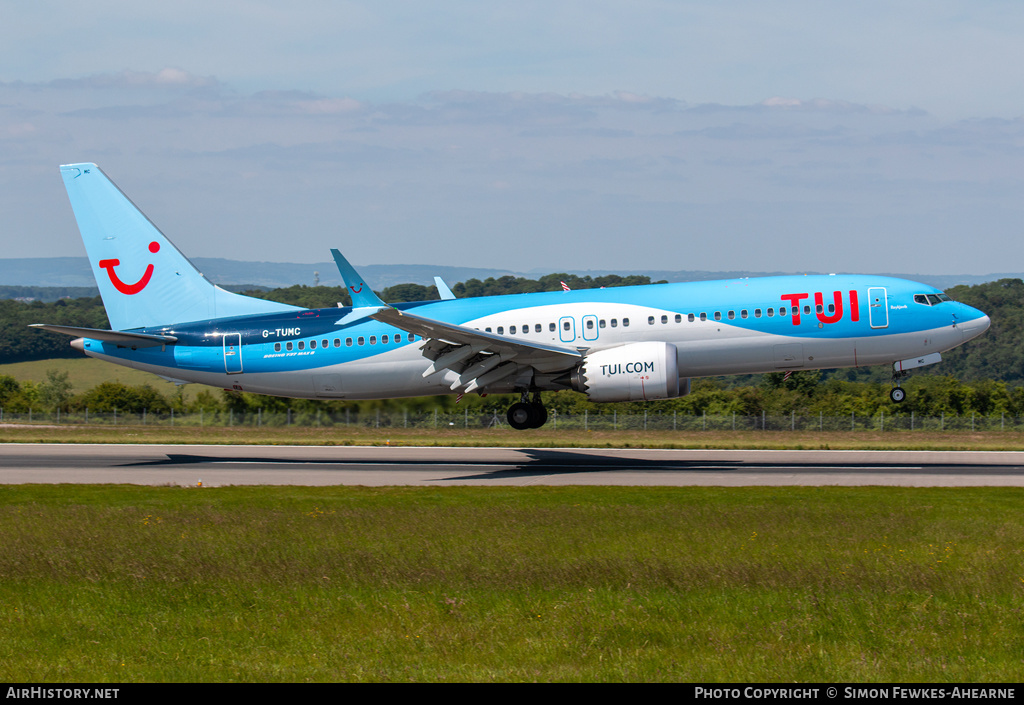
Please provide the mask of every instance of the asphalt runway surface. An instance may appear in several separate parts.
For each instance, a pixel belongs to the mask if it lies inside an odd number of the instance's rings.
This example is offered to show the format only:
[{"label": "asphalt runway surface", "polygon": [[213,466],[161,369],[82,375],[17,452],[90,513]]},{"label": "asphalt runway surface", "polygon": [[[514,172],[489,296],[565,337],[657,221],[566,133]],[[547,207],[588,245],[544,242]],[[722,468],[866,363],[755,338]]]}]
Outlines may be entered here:
[{"label": "asphalt runway surface", "polygon": [[300,446],[121,445],[63,444],[0,444],[0,484],[53,483],[168,485],[176,486],[277,485],[449,486],[468,485],[771,486],[1024,486],[1024,452],[689,450],[481,448]]}]

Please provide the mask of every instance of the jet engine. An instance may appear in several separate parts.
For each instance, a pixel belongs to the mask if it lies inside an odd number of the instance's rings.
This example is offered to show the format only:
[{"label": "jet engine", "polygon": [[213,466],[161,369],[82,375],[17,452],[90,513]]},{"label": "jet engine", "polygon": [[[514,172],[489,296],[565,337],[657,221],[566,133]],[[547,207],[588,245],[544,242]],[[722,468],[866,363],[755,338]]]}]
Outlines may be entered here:
[{"label": "jet engine", "polygon": [[570,382],[575,390],[586,393],[591,400],[598,402],[637,401],[673,398],[689,394],[689,379],[681,380],[678,368],[676,346],[665,342],[644,342],[631,344],[599,351],[587,355],[582,364],[573,371]]}]

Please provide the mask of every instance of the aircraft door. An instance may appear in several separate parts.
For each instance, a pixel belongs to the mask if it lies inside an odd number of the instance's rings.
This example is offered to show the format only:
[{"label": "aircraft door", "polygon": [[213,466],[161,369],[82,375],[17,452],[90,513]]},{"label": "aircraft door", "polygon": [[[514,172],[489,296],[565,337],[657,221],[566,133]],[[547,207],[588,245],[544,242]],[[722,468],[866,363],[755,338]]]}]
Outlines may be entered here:
[{"label": "aircraft door", "polygon": [[598,321],[596,315],[588,315],[583,317],[581,321],[583,338],[588,341],[596,341],[599,335]]},{"label": "aircraft door", "polygon": [[576,341],[575,320],[571,317],[562,317],[559,321],[559,334],[561,342],[570,343]]},{"label": "aircraft door", "polygon": [[875,329],[888,327],[888,315],[887,292],[886,288],[882,287],[871,287],[868,289],[869,307],[869,319],[870,327]]},{"label": "aircraft door", "polygon": [[240,333],[226,333],[223,337],[223,349],[225,369],[227,374],[238,374],[243,371],[242,367]]}]

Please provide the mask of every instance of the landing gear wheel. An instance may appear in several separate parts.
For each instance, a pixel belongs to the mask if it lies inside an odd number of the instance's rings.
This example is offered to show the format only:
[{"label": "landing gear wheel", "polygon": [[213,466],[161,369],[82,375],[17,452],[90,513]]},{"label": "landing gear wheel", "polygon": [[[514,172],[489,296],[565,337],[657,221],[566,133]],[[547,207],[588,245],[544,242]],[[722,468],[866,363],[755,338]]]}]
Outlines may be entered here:
[{"label": "landing gear wheel", "polygon": [[516,430],[525,430],[533,427],[534,416],[533,407],[530,403],[519,402],[514,404],[508,409],[507,418],[509,425]]},{"label": "landing gear wheel", "polygon": [[517,430],[524,430],[532,428],[539,428],[545,424],[548,416],[546,408],[542,404],[525,402],[519,402],[512,405],[507,412],[507,419],[510,426]]},{"label": "landing gear wheel", "polygon": [[890,398],[893,402],[898,403],[902,402],[906,397],[906,392],[899,387],[893,387],[890,392]]}]

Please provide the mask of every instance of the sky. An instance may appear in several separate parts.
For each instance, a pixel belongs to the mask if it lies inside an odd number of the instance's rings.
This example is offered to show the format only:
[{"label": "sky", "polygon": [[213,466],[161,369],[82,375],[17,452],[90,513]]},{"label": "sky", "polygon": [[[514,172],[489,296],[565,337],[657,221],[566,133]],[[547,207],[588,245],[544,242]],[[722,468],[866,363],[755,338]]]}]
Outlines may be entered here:
[{"label": "sky", "polygon": [[0,0],[0,257],[84,256],[57,165],[93,161],[189,256],[302,263],[325,262],[335,246],[357,264],[432,264],[534,271],[834,271],[971,274],[1024,271],[1024,3],[978,0],[836,3],[790,0],[578,2],[346,1],[139,3],[107,0],[79,3]]}]

